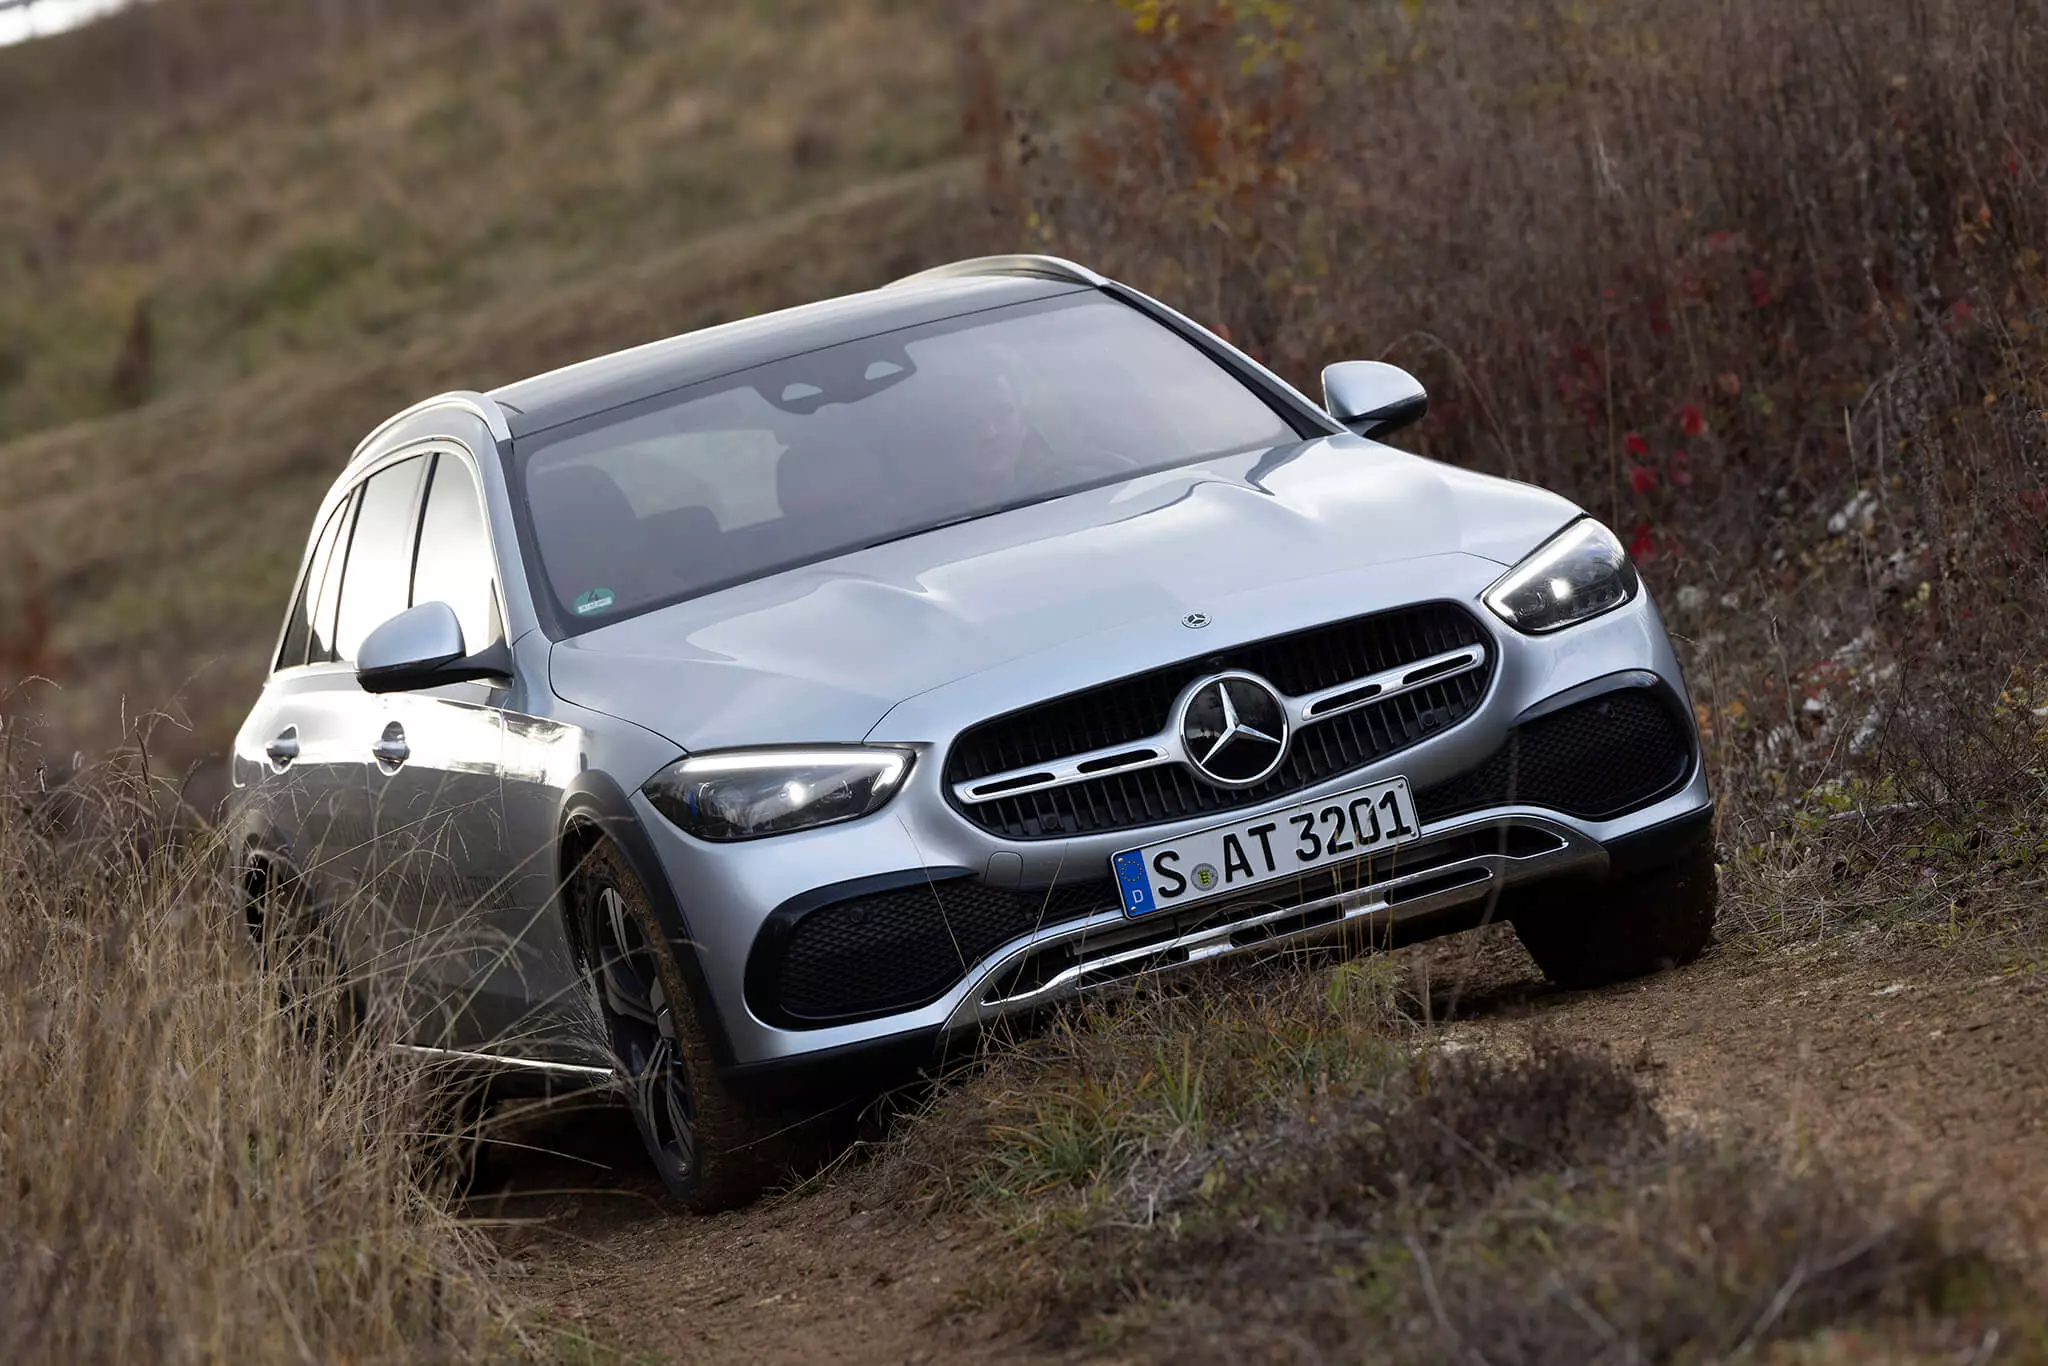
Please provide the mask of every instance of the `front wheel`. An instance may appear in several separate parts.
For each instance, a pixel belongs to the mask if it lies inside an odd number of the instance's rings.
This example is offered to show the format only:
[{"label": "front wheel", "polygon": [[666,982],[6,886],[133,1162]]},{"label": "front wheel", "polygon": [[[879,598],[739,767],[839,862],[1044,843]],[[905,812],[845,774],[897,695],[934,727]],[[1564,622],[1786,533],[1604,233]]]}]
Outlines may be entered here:
[{"label": "front wheel", "polygon": [[1558,893],[1511,917],[1518,936],[1549,980],[1569,989],[1601,986],[1688,964],[1697,958],[1711,942],[1719,896],[1712,844],[1704,841],[1668,865],[1576,893]]},{"label": "front wheel", "polygon": [[694,1002],[644,888],[616,847],[603,843],[586,858],[573,884],[587,969],[630,1110],[653,1165],[672,1197],[687,1209],[704,1213],[747,1203],[786,1172],[798,1153],[794,1143],[802,1127],[734,1093],[723,1081]]}]

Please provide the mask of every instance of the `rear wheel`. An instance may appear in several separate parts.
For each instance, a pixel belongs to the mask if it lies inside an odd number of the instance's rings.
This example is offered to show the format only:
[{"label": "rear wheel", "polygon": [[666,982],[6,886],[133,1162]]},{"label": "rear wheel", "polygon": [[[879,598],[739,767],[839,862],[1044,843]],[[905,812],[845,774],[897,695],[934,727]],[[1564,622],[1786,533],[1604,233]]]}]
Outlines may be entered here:
[{"label": "rear wheel", "polygon": [[1713,846],[1703,842],[1667,865],[1582,891],[1559,892],[1512,916],[1516,933],[1548,979],[1567,988],[1596,987],[1687,964],[1698,958],[1711,941],[1718,898]]},{"label": "rear wheel", "polygon": [[606,843],[587,856],[573,884],[586,965],[634,1120],[653,1164],[672,1197],[689,1210],[707,1212],[746,1203],[786,1172],[799,1153],[800,1125],[731,1091],[716,1066],[705,1028],[644,889],[615,846]]},{"label": "rear wheel", "polygon": [[348,974],[345,955],[326,921],[298,879],[276,865],[266,862],[254,865],[246,877],[246,918],[263,969],[275,979],[281,1010],[308,1037],[337,1041],[351,1038],[362,1020],[363,1006],[358,987]]}]

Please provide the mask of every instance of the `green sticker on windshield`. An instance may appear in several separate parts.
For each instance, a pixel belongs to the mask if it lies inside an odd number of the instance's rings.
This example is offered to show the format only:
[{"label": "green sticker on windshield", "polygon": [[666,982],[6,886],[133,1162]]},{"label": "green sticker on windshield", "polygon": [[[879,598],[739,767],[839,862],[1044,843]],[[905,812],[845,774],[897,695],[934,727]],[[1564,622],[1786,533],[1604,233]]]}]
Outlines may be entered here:
[{"label": "green sticker on windshield", "polygon": [[575,599],[572,609],[579,615],[586,615],[602,611],[610,607],[615,602],[615,595],[611,589],[599,587],[586,591]]}]

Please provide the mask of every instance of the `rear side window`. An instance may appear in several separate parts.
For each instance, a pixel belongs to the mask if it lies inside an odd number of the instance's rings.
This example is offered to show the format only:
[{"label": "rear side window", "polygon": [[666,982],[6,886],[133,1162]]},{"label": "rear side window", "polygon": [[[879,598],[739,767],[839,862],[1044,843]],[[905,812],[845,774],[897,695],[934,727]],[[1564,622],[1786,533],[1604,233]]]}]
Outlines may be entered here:
[{"label": "rear side window", "polygon": [[347,551],[357,511],[361,501],[360,488],[352,492],[339,517],[337,535],[313,602],[306,663],[334,662],[337,658],[334,647],[336,618]]},{"label": "rear side window", "polygon": [[492,556],[478,486],[468,466],[456,456],[444,454],[437,458],[422,518],[413,582],[412,605],[440,600],[453,608],[460,622],[466,648],[473,653],[490,645],[500,633],[495,621]]},{"label": "rear side window", "polygon": [[306,664],[314,606],[320,601],[323,582],[328,573],[336,542],[354,502],[352,495],[335,509],[319,533],[304,576],[275,666],[279,670]]},{"label": "rear side window", "polygon": [[421,487],[429,459],[423,455],[407,459],[372,476],[363,487],[354,530],[348,546],[333,637],[334,657],[353,662],[364,638],[378,626],[407,608]]}]

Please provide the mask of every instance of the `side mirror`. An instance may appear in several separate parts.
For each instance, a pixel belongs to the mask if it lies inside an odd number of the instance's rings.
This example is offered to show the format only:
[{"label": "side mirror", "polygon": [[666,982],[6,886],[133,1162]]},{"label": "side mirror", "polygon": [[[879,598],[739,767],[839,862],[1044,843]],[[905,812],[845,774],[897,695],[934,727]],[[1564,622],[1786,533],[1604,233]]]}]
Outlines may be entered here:
[{"label": "side mirror", "polygon": [[1347,361],[1328,366],[1322,374],[1326,409],[1342,424],[1360,436],[1381,436],[1419,420],[1428,411],[1427,391],[1413,375],[1395,365],[1374,361]]},{"label": "side mirror", "polygon": [[369,633],[358,652],[357,679],[364,690],[373,693],[412,691],[461,681],[510,676],[511,656],[502,641],[473,656],[468,654],[459,618],[447,602],[422,603],[394,616]]}]

